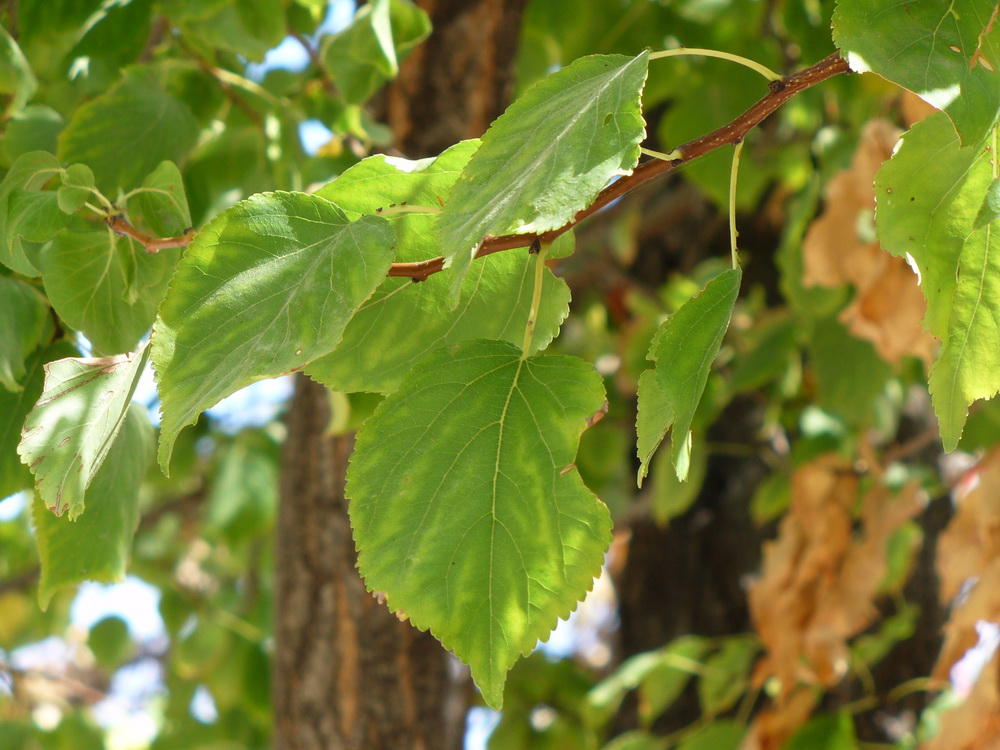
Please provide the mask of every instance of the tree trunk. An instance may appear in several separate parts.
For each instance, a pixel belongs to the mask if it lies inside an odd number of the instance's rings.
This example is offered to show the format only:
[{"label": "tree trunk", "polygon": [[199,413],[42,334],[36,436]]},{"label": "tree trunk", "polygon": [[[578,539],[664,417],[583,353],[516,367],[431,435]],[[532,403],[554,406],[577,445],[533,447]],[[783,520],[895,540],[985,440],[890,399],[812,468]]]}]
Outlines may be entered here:
[{"label": "tree trunk", "polygon": [[[324,388],[299,375],[288,421],[288,436],[284,450],[276,556],[276,645],[272,684],[276,750],[323,750],[397,748],[427,750],[461,747],[469,684],[455,686],[449,676],[449,656],[433,637],[399,621],[367,592],[356,570],[356,555],[347,515],[344,480],[353,437],[326,435],[330,407]],[[511,89],[511,70],[524,0],[425,0],[419,3],[431,16],[435,33],[404,62],[399,78],[380,98],[381,117],[394,129],[397,149],[414,158],[438,153],[459,140],[480,135],[506,105]]]}]

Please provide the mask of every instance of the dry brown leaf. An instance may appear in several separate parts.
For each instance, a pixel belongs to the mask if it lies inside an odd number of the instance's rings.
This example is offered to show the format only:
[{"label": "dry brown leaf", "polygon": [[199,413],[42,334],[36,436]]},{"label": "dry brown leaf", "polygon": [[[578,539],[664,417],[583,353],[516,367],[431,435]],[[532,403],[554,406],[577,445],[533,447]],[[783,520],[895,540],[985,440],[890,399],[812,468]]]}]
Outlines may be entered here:
[{"label": "dry brown leaf", "polygon": [[942,603],[948,603],[957,595],[966,581],[982,574],[989,564],[1000,556],[1000,448],[994,448],[973,470],[968,473],[955,491],[954,500],[957,507],[956,513],[940,537],[937,550],[936,567],[940,582],[940,595]]},{"label": "dry brown leaf", "polygon": [[962,704],[942,714],[940,720],[940,728],[936,735],[928,741],[920,745],[920,750],[1000,750],[1000,649],[982,671],[971,692]]},{"label": "dry brown leaf", "polygon": [[967,651],[978,643],[979,639],[976,624],[981,621],[1000,623],[1000,559],[996,559],[983,572],[971,589],[964,601],[954,609],[944,628],[945,638],[941,653],[932,674],[935,679],[946,680],[954,664],[965,655]]},{"label": "dry brown leaf", "polygon": [[833,287],[851,283],[856,289],[855,300],[841,312],[841,318],[854,336],[871,341],[884,359],[895,364],[908,355],[920,357],[929,365],[937,348],[937,341],[921,327],[926,305],[915,275],[904,260],[884,252],[875,239],[874,220],[875,201],[874,178],[881,164],[890,157],[900,131],[886,120],[872,120],[865,128],[850,167],[834,176],[827,187],[825,211],[811,224],[804,241],[804,285]]},{"label": "dry brown leaf", "polygon": [[749,598],[754,626],[768,651],[755,670],[756,685],[774,675],[780,682],[779,706],[800,683],[829,687],[842,680],[849,667],[848,639],[866,629],[877,615],[874,603],[887,570],[887,545],[890,535],[922,509],[922,496],[914,483],[893,497],[885,487],[875,486],[864,496],[859,534],[852,533],[853,520],[851,510],[857,497],[858,480],[850,466],[837,457],[825,456],[799,469],[792,478],[792,500],[790,510],[781,523],[777,540],[765,545],[762,576],[751,588]]},{"label": "dry brown leaf", "polygon": [[807,722],[818,700],[817,691],[809,688],[800,688],[782,704],[766,708],[755,717],[750,729],[740,746],[740,750],[780,750],[795,731]]}]

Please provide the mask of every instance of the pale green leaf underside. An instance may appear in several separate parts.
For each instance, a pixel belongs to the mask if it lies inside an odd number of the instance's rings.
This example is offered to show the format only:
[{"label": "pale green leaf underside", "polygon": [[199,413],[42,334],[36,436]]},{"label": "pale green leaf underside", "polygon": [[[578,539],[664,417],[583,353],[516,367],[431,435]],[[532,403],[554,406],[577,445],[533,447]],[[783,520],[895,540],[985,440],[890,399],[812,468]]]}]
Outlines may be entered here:
[{"label": "pale green leaf underside", "polygon": [[[474,339],[499,339],[521,344],[532,293],[533,274],[526,252],[499,253],[476,262],[465,281],[458,308],[452,311],[447,303],[449,281],[446,274],[436,274],[417,284],[405,278],[387,278],[351,320],[337,349],[308,366],[305,373],[335,390],[392,392],[413,365],[429,353],[443,345]],[[411,161],[377,155],[364,160],[315,193],[358,215],[407,207],[437,208],[445,202],[461,171],[479,145],[478,139],[458,143],[435,158]],[[434,227],[437,218],[434,214],[386,214],[397,235],[397,262],[422,261],[440,254]],[[532,353],[542,350],[551,341],[568,312],[569,288],[546,270]]]},{"label": "pale green leaf underside", "polygon": [[38,344],[48,313],[48,308],[43,297],[33,288],[11,277],[0,276],[0,385],[10,391],[20,391],[26,373],[25,361]]},{"label": "pale green leaf underside", "polygon": [[930,372],[929,384],[945,448],[952,451],[961,436],[969,405],[977,399],[993,397],[1000,389],[1000,224],[995,220],[974,229],[994,177],[986,144],[963,149],[944,114],[936,114],[915,125],[905,136],[897,153],[881,169],[876,179],[878,237],[883,247],[894,254],[912,256],[922,276],[921,286],[929,306],[924,325],[943,342],[941,351]]},{"label": "pale green leaf underside", "polygon": [[913,91],[933,105],[946,111],[953,121],[964,145],[975,145],[996,122],[1000,109],[1000,23],[991,22],[996,0],[943,0],[932,2],[901,2],[887,3],[883,0],[838,0],[834,21],[834,40],[856,70],[870,70]]},{"label": "pale green leaf underside", "polygon": [[590,364],[567,356],[542,356],[521,361],[519,348],[505,342],[479,341],[442,348],[425,359],[361,427],[348,475],[351,520],[359,553],[358,565],[369,589],[386,593],[391,610],[405,612],[417,627],[429,630],[468,665],[489,706],[500,708],[507,671],[576,606],[598,574],[610,540],[611,520],[607,508],[585,487],[573,463],[581,435],[590,417],[604,405],[604,387]]},{"label": "pale green leaf underside", "polygon": [[646,372],[640,377],[638,431],[639,483],[646,474],[651,457],[671,426],[672,461],[678,480],[685,481],[690,467],[691,425],[706,384],[711,367],[728,327],[738,293],[742,274],[739,269],[728,269],[712,279],[698,295],[687,302],[660,325],[651,345],[648,358],[656,363],[652,378]]},{"label": "pale green leaf underside", "polygon": [[[171,253],[147,254],[125,238],[116,238],[107,231],[82,232],[62,230],[42,252],[40,260],[47,296],[63,321],[87,335],[97,353],[110,355],[132,350],[153,324],[158,304],[163,297],[176,259]],[[135,289],[135,294],[129,295],[130,287]]]},{"label": "pale green leaf underside", "polygon": [[68,511],[70,519],[76,519],[84,510],[85,492],[105,461],[126,416],[136,384],[149,355],[146,345],[134,353],[102,358],[68,358],[51,362],[45,366],[46,375],[43,393],[25,422],[17,452],[35,476],[35,487],[47,507],[59,516]]},{"label": "pale green leaf underside", "polygon": [[88,580],[111,583],[124,580],[134,534],[138,520],[139,487],[153,453],[154,437],[148,416],[142,407],[132,404],[104,463],[96,474],[86,492],[87,512],[77,520],[56,516],[49,512],[40,496],[36,494],[32,515],[41,566],[38,597],[41,608],[45,609],[58,589]]},{"label": "pale green leaf underside", "polygon": [[630,173],[637,163],[645,129],[639,103],[647,72],[648,52],[633,58],[617,55],[584,57],[538,83],[510,106],[492,125],[454,188],[438,226],[445,257],[452,269],[451,303],[454,307],[477,247],[486,235],[541,232],[562,227],[580,210],[589,205],[612,177]]},{"label": "pale green leaf underside", "polygon": [[393,259],[394,231],[384,219],[370,215],[353,222],[335,205],[319,197],[295,193],[259,194],[230,208],[201,231],[182,258],[154,326],[153,361],[163,401],[159,454],[160,465],[166,471],[176,435],[205,409],[252,382],[297,370],[336,347],[348,321],[384,278]]}]

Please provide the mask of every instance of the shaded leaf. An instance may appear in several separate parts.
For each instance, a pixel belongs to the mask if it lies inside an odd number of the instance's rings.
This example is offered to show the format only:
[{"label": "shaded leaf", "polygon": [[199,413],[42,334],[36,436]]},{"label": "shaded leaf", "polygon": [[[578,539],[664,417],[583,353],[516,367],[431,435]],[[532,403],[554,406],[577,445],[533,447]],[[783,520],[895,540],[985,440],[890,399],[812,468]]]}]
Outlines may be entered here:
[{"label": "shaded leaf", "polygon": [[15,235],[30,242],[45,242],[68,223],[68,216],[61,210],[56,191],[30,191],[14,189],[10,194],[8,205],[8,230]]},{"label": "shaded leaf", "polygon": [[573,464],[580,434],[605,401],[602,383],[590,365],[574,358],[557,356],[522,359],[518,348],[506,342],[478,341],[437,350],[415,368],[392,396],[387,397],[360,430],[348,475],[349,511],[359,553],[358,565],[369,589],[385,593],[390,608],[430,632],[469,665],[488,705],[500,708],[507,670],[565,617],[592,586],[610,541],[611,519],[606,507],[584,486]]},{"label": "shaded leaf", "polygon": [[942,341],[942,349],[930,372],[929,383],[945,449],[954,450],[961,436],[970,403],[980,398],[988,398],[1000,391],[1000,349],[997,345],[1000,303],[1000,226],[996,222],[974,230],[976,218],[993,179],[991,148],[984,144],[961,149],[958,138],[944,114],[936,114],[916,124],[903,138],[901,147],[880,171],[876,180],[878,237],[885,249],[897,255],[912,257],[920,272],[922,289],[929,305],[924,325]]},{"label": "shaded leaf", "polygon": [[95,180],[92,170],[84,164],[72,164],[61,174],[62,186],[58,188],[57,195],[58,204],[63,213],[72,214],[79,210],[93,195],[92,190],[95,186]]},{"label": "shaded leaf", "polygon": [[637,163],[645,128],[640,109],[640,99],[647,72],[648,52],[633,58],[615,55],[583,57],[540,82],[513,103],[490,127],[453,191],[438,224],[444,254],[452,270],[451,304],[456,305],[465,276],[479,245],[486,235],[542,232],[563,226],[580,210],[589,205],[613,176],[629,174]]},{"label": "shaded leaf", "polygon": [[169,237],[180,235],[191,226],[192,222],[181,174],[176,165],[170,161],[163,161],[144,179],[140,191],[129,202],[129,214],[135,224],[145,229],[154,236]]},{"label": "shaded leaf", "polygon": [[22,110],[37,90],[38,82],[28,61],[17,42],[6,29],[0,26],[0,93],[12,95],[7,108],[8,113]]},{"label": "shaded leaf", "polygon": [[690,469],[691,425],[706,384],[711,366],[727,330],[743,276],[739,269],[728,269],[712,279],[698,295],[691,299],[661,324],[650,347],[648,358],[656,363],[655,368],[640,376],[638,429],[639,437],[638,456],[641,462],[638,479],[640,485],[647,472],[652,455],[671,426],[672,462],[678,479],[684,482]]},{"label": "shaded leaf", "polygon": [[0,262],[16,272],[29,276],[37,276],[38,272],[33,258],[29,258],[15,229],[11,212],[11,198],[15,191],[38,190],[56,174],[62,171],[58,161],[50,152],[34,151],[22,155],[12,164],[0,185]]},{"label": "shaded leaf", "polygon": [[749,673],[755,659],[760,650],[760,643],[755,636],[730,636],[725,639],[720,649],[708,657],[704,663],[704,670],[697,684],[699,700],[703,713],[711,717],[730,709],[749,687]]},{"label": "shaded leaf", "polygon": [[0,275],[0,385],[10,391],[20,391],[26,374],[25,360],[39,344],[48,316],[48,306],[42,296],[32,287],[13,278]]},{"label": "shaded leaf", "polygon": [[165,294],[177,257],[171,253],[147,254],[126,238],[116,238],[107,231],[83,232],[64,230],[43,250],[40,259],[47,294],[52,305],[64,321],[87,336],[98,354],[113,354],[133,350],[140,339],[151,327],[159,303]]},{"label": "shaded leaf", "polygon": [[995,22],[995,3],[990,0],[953,0],[947,3],[899,3],[888,5],[880,0],[838,0],[834,21],[834,40],[857,72],[872,71],[911,90],[932,105],[947,112],[965,145],[976,145],[996,123],[1000,107],[1000,23]]},{"label": "shaded leaf", "polygon": [[153,455],[153,431],[145,410],[134,403],[123,415],[122,429],[110,447],[106,460],[96,473],[86,491],[87,512],[77,520],[66,517],[58,517],[49,512],[41,496],[37,494],[31,511],[41,562],[41,575],[39,585],[39,603],[44,610],[58,589],[88,580],[107,582],[121,582],[124,578],[139,514],[138,505],[140,484]]},{"label": "shaded leaf", "polygon": [[178,266],[153,329],[153,361],[162,397],[159,462],[166,473],[175,437],[204,410],[249,383],[298,370],[336,347],[350,318],[383,279],[393,258],[393,230],[384,219],[368,215],[353,222],[335,205],[319,197],[296,193],[263,193],[238,204],[217,217],[196,236]]},{"label": "shaded leaf", "polygon": [[149,355],[148,347],[144,346],[134,353],[102,358],[67,358],[45,364],[45,386],[41,396],[25,422],[17,452],[34,475],[38,496],[57,516],[69,511],[70,521],[83,514],[85,492],[104,462],[126,417],[137,382]]}]

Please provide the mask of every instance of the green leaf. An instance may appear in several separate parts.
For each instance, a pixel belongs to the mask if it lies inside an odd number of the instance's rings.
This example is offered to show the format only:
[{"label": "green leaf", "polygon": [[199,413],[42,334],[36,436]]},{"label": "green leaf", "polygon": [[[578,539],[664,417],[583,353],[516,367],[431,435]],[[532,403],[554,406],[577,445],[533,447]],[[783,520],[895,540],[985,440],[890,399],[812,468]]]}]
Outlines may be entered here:
[{"label": "green leaf", "polygon": [[11,197],[14,192],[20,190],[38,190],[56,174],[62,171],[59,163],[52,154],[42,151],[34,151],[22,155],[13,163],[0,185],[0,262],[14,271],[27,276],[38,276],[38,271],[33,262],[28,256],[14,228],[11,213]]},{"label": "green leaf", "polygon": [[408,0],[377,0],[360,8],[350,25],[339,33],[329,38],[323,51],[323,58],[339,89],[349,103],[362,104],[389,80],[397,75],[399,62],[405,59],[411,50],[431,33],[431,24],[427,14]]},{"label": "green leaf", "polygon": [[851,715],[846,710],[832,714],[822,714],[811,718],[808,723],[797,730],[788,740],[784,746],[784,750],[856,750],[859,746]]},{"label": "green leaf", "polygon": [[127,623],[120,617],[113,615],[104,618],[91,627],[88,634],[87,645],[99,665],[104,669],[113,672],[127,657],[132,650],[132,644]]},{"label": "green leaf", "polygon": [[284,4],[266,0],[240,0],[221,3],[217,0],[187,0],[187,2],[171,2],[168,13],[184,18],[186,31],[192,36],[198,37],[207,46],[230,51],[240,55],[253,62],[262,62],[267,52],[280,44],[286,33]]},{"label": "green leaf", "polygon": [[28,152],[40,150],[55,153],[58,135],[64,124],[62,116],[54,109],[45,105],[32,104],[28,106],[22,111],[12,115],[8,121],[1,148],[7,159],[11,161]]},{"label": "green leaf", "polygon": [[33,506],[32,515],[41,563],[41,575],[39,585],[39,602],[42,609],[46,608],[57,590],[87,580],[106,582],[120,582],[124,579],[138,517],[138,505],[140,484],[153,454],[153,431],[145,410],[134,403],[123,415],[123,424],[107,455],[107,459],[96,473],[87,491],[87,512],[77,521],[49,513],[41,496],[37,494]]},{"label": "green leaf", "polygon": [[13,95],[7,108],[7,112],[16,112],[22,110],[37,90],[38,82],[27,59],[18,44],[6,29],[0,26],[0,93]]},{"label": "green leaf", "polygon": [[46,242],[68,223],[68,216],[60,208],[57,193],[53,191],[31,191],[14,189],[10,194],[8,205],[8,232],[31,242]]},{"label": "green leaf", "polygon": [[95,180],[92,170],[84,164],[72,164],[61,174],[62,186],[58,188],[57,194],[59,209],[68,214],[76,213],[93,195],[92,190],[95,186]]},{"label": "green leaf", "polygon": [[882,168],[876,178],[877,211],[876,220],[879,241],[890,253],[912,257],[920,272],[922,289],[929,305],[924,325],[943,342],[941,351],[930,371],[929,384],[946,451],[954,450],[961,436],[969,405],[978,398],[990,398],[1000,390],[1000,349],[997,345],[1000,310],[1000,223],[995,221],[975,230],[978,215],[994,180],[990,159],[994,158],[987,144],[963,148],[944,114],[936,114],[918,123],[905,135],[898,151]]},{"label": "green leaf", "polygon": [[107,60],[114,70],[131,62],[139,57],[148,41],[152,7],[150,0],[112,0],[101,4],[83,24],[76,44],[66,56],[71,60],[78,58],[94,58]]},{"label": "green leaf", "polygon": [[[387,278],[348,324],[339,348],[308,366],[307,375],[337,390],[392,392],[417,361],[443,345],[480,338],[499,339],[521,344],[533,287],[533,264],[527,262],[526,253],[507,252],[494,255],[476,264],[465,281],[458,310],[450,310],[446,300],[449,283],[446,274],[436,274],[417,284],[405,278]],[[397,262],[423,261],[439,253],[434,231],[437,216],[429,214],[390,213],[397,206],[437,208],[445,200],[462,169],[480,143],[476,140],[462,141],[431,160],[409,161],[380,155],[367,158],[315,193],[342,207],[351,216],[383,212],[397,232]],[[546,269],[532,354],[548,346],[568,312],[569,288]]]},{"label": "green leaf", "polygon": [[677,750],[738,750],[741,746],[743,738],[747,731],[745,724],[739,721],[731,719],[722,719],[713,722],[688,737],[677,746]]},{"label": "green leaf", "polygon": [[126,416],[136,384],[149,355],[148,347],[144,346],[134,353],[102,358],[68,358],[47,363],[44,391],[25,422],[18,451],[23,462],[31,468],[39,497],[52,512],[60,516],[68,510],[71,521],[83,514],[86,492],[108,456]]},{"label": "green leaf", "polygon": [[21,391],[26,372],[25,360],[39,344],[48,316],[48,306],[42,296],[32,287],[13,278],[0,275],[0,384],[9,391]]},{"label": "green leaf", "polygon": [[174,162],[164,161],[149,175],[143,181],[140,191],[129,202],[129,214],[134,224],[143,228],[154,236],[167,237],[180,235],[191,226],[192,222],[181,174]]},{"label": "green leaf", "polygon": [[0,497],[5,498],[14,493],[32,487],[32,476],[30,470],[21,462],[17,449],[25,419],[42,393],[44,377],[43,365],[54,359],[74,356],[78,353],[68,344],[61,342],[45,349],[37,349],[26,361],[22,390],[13,393],[0,388]]},{"label": "green leaf", "polygon": [[721,648],[705,661],[703,673],[698,683],[698,695],[702,710],[706,714],[714,716],[731,708],[749,686],[749,673],[755,658],[760,649],[760,644],[755,636],[731,636],[726,638]]},{"label": "green leaf", "polygon": [[640,375],[637,428],[640,465],[638,480],[640,486],[647,473],[652,455],[672,425],[672,461],[678,480],[686,480],[690,467],[691,425],[706,384],[711,367],[728,327],[738,293],[742,274],[739,269],[728,269],[712,279],[699,294],[687,302],[661,324],[650,347],[648,358],[656,363],[655,368]]},{"label": "green leaf", "polygon": [[990,185],[987,191],[982,204],[976,216],[973,226],[973,230],[978,230],[982,229],[988,225],[1000,220],[1000,178],[996,178]]},{"label": "green leaf", "polygon": [[158,304],[164,297],[177,257],[167,252],[150,256],[126,238],[116,238],[106,231],[82,232],[64,230],[41,252],[40,263],[49,300],[61,318],[69,325],[85,334],[98,354],[115,354],[132,350],[150,328],[154,320]]},{"label": "green leaf", "polygon": [[948,2],[932,2],[887,4],[881,0],[838,0],[834,21],[834,40],[856,72],[872,71],[909,89],[934,106],[947,111],[965,146],[978,144],[995,124],[1000,110],[1000,25],[990,18],[996,9],[994,0],[952,0]]},{"label": "green leaf", "polygon": [[637,163],[646,128],[640,111],[640,99],[647,72],[648,52],[632,58],[617,55],[584,57],[540,82],[513,103],[491,126],[455,186],[438,226],[447,261],[452,268],[451,304],[454,308],[476,250],[487,235],[542,232],[564,226],[580,210],[591,204],[600,190],[615,176],[629,174]]},{"label": "green leaf", "polygon": [[690,466],[688,476],[683,480],[678,479],[671,455],[664,452],[655,457],[653,475],[653,491],[651,495],[653,517],[658,525],[665,526],[673,519],[688,511],[697,498],[702,488],[708,465],[708,450],[703,436],[693,433],[692,437]]},{"label": "green leaf", "polygon": [[507,671],[521,654],[527,654],[590,589],[610,542],[611,519],[607,509],[584,485],[573,463],[580,435],[604,402],[604,387],[591,365],[567,356],[542,356],[522,360],[518,347],[505,342],[478,341],[439,349],[415,368],[394,394],[386,398],[359,432],[347,480],[351,520],[358,549],[358,566],[370,590],[386,593],[389,607],[432,633],[467,664],[488,705],[500,708]]},{"label": "green leaf", "polygon": [[677,638],[658,652],[656,662],[644,677],[639,686],[639,716],[644,725],[649,726],[678,699],[694,674],[700,667],[699,660],[708,649],[710,643],[705,639],[695,635],[688,635]]},{"label": "green leaf", "polygon": [[161,468],[166,472],[176,435],[205,409],[249,383],[298,370],[336,347],[349,320],[384,278],[392,261],[394,236],[390,224],[380,217],[368,216],[353,222],[335,205],[319,197],[297,193],[265,193],[239,203],[216,218],[197,235],[180,262],[153,329],[153,359],[163,401],[159,456]]},{"label": "green leaf", "polygon": [[108,195],[120,188],[127,189],[137,184],[164,160],[181,161],[195,143],[198,132],[197,124],[187,105],[161,89],[156,70],[143,67],[134,67],[126,70],[123,79],[109,91],[77,108],[66,127],[59,136],[58,158],[64,162],[83,162],[93,170],[98,187]]}]

